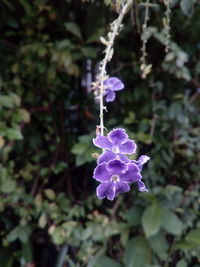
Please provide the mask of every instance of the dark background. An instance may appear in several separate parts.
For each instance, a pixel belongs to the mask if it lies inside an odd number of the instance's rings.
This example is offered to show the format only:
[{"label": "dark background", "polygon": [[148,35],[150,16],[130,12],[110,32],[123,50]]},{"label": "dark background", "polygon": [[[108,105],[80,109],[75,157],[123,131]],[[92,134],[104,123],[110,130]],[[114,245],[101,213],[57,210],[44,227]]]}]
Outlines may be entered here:
[{"label": "dark background", "polygon": [[[145,7],[143,1],[133,1],[133,5],[124,20],[124,26],[115,43],[115,49],[113,58],[107,69],[109,75],[119,77],[125,85],[125,90],[118,93],[115,102],[107,105],[108,113],[105,114],[105,125],[108,130],[119,127],[125,128],[130,136],[138,145],[138,156],[145,153],[152,158],[143,171],[143,178],[150,193],[138,193],[136,185],[132,185],[131,192],[119,196],[112,202],[105,200],[101,201],[96,198],[95,191],[97,184],[92,178],[95,161],[90,154],[101,151],[94,147],[91,140],[95,135],[95,129],[99,121],[99,108],[90,89],[90,77],[94,80],[104,47],[99,40],[99,36],[105,36],[109,29],[109,25],[117,16],[116,10],[123,1],[92,1],[64,0],[60,1],[46,0],[1,0],[0,5],[0,196],[0,267],[18,266],[35,267],[67,266],[128,267],[199,267],[200,261],[199,170],[200,130],[199,126],[200,58],[200,7],[197,1],[184,0],[172,1],[171,12],[169,51],[165,53],[166,29],[163,25],[166,9],[163,1],[154,1],[150,11],[147,32],[142,35]],[[152,70],[145,80],[141,78],[140,64],[142,41],[143,37],[147,39],[147,64],[152,64]]]}]

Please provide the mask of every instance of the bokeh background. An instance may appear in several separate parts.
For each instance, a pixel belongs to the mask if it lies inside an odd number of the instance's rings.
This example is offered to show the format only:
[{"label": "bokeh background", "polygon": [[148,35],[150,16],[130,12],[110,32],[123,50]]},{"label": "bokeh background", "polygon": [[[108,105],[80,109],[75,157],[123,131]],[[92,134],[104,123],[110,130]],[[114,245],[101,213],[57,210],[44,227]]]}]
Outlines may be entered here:
[{"label": "bokeh background", "polygon": [[[91,82],[95,77],[104,47],[99,40],[99,36],[105,36],[109,29],[109,25],[116,17],[122,1],[38,0],[1,0],[0,5],[0,195],[0,267],[59,267],[63,266],[78,267],[82,266],[97,267],[200,267],[200,261],[200,179],[199,175],[200,125],[199,106],[200,98],[200,5],[198,0],[172,0],[171,10],[169,52],[165,53],[166,29],[163,25],[166,9],[164,1],[151,1],[147,35],[142,35],[145,8],[144,1],[133,1],[133,6],[124,19],[124,28],[116,40],[114,57],[107,69],[109,75],[118,77],[125,83],[125,90],[118,93],[116,101],[107,105],[108,113],[105,114],[105,125],[108,130],[118,127],[124,127],[130,136],[138,145],[138,155],[147,154],[152,158],[143,171],[143,178],[149,189],[149,193],[138,193],[137,187],[133,184],[131,192],[119,196],[113,202],[106,200],[97,200],[95,193],[97,183],[92,177],[96,161],[90,154],[101,151],[94,147],[91,140],[95,135],[96,126],[99,122],[98,105],[91,90]],[[145,37],[147,41],[147,62],[152,65],[152,70],[145,80],[141,78],[140,64],[142,41]]]}]

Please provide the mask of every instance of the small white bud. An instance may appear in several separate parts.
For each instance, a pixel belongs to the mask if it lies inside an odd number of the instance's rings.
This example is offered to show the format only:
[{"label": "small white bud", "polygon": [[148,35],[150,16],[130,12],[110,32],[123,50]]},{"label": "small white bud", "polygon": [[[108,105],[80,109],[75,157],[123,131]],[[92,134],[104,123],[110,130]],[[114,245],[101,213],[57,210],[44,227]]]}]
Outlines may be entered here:
[{"label": "small white bud", "polygon": [[100,39],[101,43],[107,46],[108,45],[108,41],[103,37],[101,35]]}]

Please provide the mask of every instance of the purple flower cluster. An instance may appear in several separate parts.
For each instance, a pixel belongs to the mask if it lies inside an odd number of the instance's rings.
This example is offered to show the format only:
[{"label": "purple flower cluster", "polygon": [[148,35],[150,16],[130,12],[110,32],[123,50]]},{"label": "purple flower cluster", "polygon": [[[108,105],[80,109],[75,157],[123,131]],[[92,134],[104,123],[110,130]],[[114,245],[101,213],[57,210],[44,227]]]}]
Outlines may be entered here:
[{"label": "purple flower cluster", "polygon": [[99,157],[97,161],[97,167],[95,168],[93,178],[100,182],[100,184],[97,188],[96,192],[99,199],[102,199],[106,197],[110,200],[112,200],[120,193],[131,191],[130,190],[129,182],[130,183],[136,182],[138,186],[139,191],[143,192],[148,191],[145,185],[142,181],[141,171],[143,166],[150,158],[146,155],[142,155],[137,161],[129,159],[126,154],[130,155],[136,152],[137,147],[134,141],[129,139],[127,134],[124,129],[118,128],[119,129],[114,129],[109,133],[108,133],[107,137],[100,135],[93,139],[94,145],[98,147],[103,149],[104,151]]},{"label": "purple flower cluster", "polygon": [[104,81],[104,95],[106,98],[105,97],[106,102],[113,102],[115,99],[116,95],[116,91],[120,91],[120,90],[124,89],[124,84],[116,77],[112,77],[108,78],[108,79]]}]

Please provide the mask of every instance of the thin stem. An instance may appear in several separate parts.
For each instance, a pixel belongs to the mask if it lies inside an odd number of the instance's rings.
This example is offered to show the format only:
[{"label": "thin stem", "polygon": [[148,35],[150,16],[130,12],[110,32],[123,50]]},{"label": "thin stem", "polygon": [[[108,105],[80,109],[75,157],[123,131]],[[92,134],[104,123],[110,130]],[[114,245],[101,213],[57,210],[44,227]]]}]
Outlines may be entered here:
[{"label": "thin stem", "polygon": [[122,26],[121,21],[122,23],[123,18],[132,2],[132,0],[127,0],[123,7],[122,8],[117,19],[111,24],[111,30],[108,35],[109,40],[107,41],[104,39],[106,43],[105,57],[104,58],[101,62],[100,65],[100,72],[97,78],[99,82],[100,94],[99,93],[100,103],[100,116],[99,114],[100,120],[100,131],[101,135],[104,135],[104,120],[103,116],[104,110],[105,109],[103,101],[104,85],[104,81],[106,78],[106,67],[107,63],[111,60],[113,53],[113,49],[114,41],[120,30]]},{"label": "thin stem", "polygon": [[164,3],[166,7],[164,22],[164,26],[166,33],[165,32],[166,36],[166,40],[165,45],[166,45],[165,50],[166,54],[169,50],[169,43],[171,35],[170,34],[170,23],[171,19],[170,16],[171,10],[170,6],[171,0],[165,0]]},{"label": "thin stem", "polygon": [[146,78],[146,77],[149,73],[151,70],[151,65],[147,65],[146,60],[147,54],[147,50],[146,46],[148,38],[145,36],[147,31],[147,26],[149,18],[149,8],[151,5],[149,0],[146,0],[145,7],[145,13],[144,24],[142,26],[142,35],[143,33],[142,41],[142,45],[141,52],[142,50],[141,64],[142,78]]},{"label": "thin stem", "polygon": [[[144,23],[142,27],[143,28],[143,32],[145,32],[147,28],[147,24],[149,19],[149,0],[146,1],[145,16]],[[142,49],[143,53],[142,60],[145,65],[146,51],[146,40],[143,41]]]},{"label": "thin stem", "polygon": [[67,254],[68,249],[68,245],[66,244],[64,244],[61,248],[61,249],[58,256],[55,266],[56,267],[62,267],[64,263],[66,254]]}]

